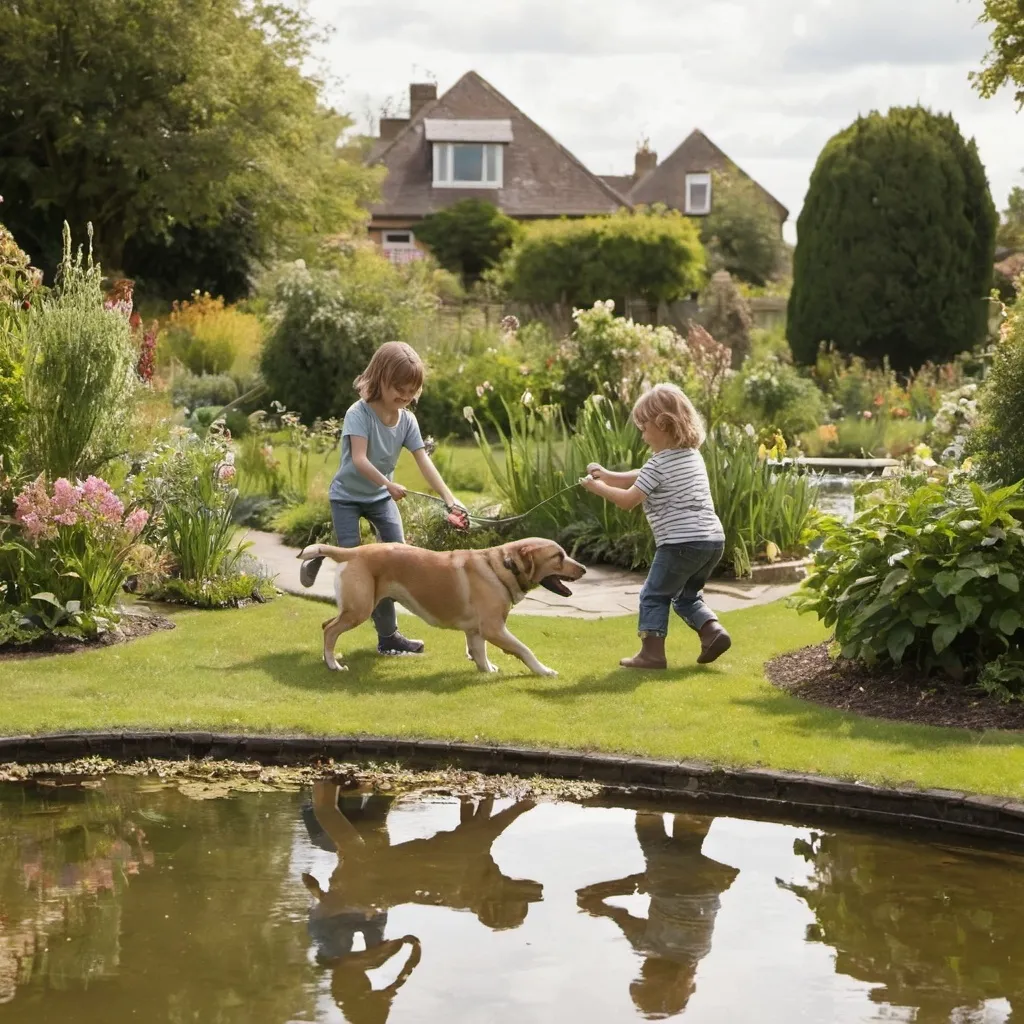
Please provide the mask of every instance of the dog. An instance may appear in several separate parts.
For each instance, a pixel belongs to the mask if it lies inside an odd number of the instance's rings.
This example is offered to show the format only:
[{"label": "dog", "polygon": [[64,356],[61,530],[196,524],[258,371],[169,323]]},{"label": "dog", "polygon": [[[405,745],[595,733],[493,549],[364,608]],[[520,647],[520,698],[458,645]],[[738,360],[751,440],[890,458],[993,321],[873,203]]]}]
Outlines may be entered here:
[{"label": "dog", "polygon": [[298,557],[303,560],[324,556],[340,563],[336,578],[338,616],[323,623],[323,659],[330,670],[342,670],[348,667],[334,656],[337,637],[367,620],[380,600],[393,598],[431,625],[465,632],[468,656],[482,673],[499,671],[487,658],[487,642],[520,659],[535,675],[554,676],[558,673],[540,663],[531,650],[508,630],[506,621],[511,608],[538,584],[561,596],[572,596],[565,582],[581,579],[587,569],[567,555],[559,545],[547,539],[530,538],[487,549],[438,552],[399,543],[377,543],[350,549],[320,544],[306,547]]}]

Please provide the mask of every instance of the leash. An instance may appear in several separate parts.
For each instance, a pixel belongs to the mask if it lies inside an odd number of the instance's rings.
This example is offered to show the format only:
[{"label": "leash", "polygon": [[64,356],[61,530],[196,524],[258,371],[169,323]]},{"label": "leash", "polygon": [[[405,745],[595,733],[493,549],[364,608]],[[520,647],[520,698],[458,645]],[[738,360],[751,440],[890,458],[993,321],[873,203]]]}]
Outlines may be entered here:
[{"label": "leash", "polygon": [[563,494],[578,486],[578,482],[564,487],[536,504],[525,512],[514,516],[496,518],[477,515],[460,506],[449,506],[437,495],[406,488],[407,493],[431,500],[441,504],[447,511],[446,521],[455,529],[461,532],[467,532],[472,524],[487,526],[499,526],[519,521],[527,517],[539,508]]}]

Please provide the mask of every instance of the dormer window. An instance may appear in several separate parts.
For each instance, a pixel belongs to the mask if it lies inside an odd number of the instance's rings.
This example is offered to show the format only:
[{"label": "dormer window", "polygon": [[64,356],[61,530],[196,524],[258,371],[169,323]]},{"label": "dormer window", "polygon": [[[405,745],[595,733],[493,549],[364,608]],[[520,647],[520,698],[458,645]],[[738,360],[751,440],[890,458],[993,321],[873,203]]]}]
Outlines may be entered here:
[{"label": "dormer window", "polygon": [[466,188],[501,189],[503,185],[504,148],[512,139],[511,122],[507,120],[461,120],[425,119],[425,139],[432,144],[433,160],[433,186],[441,188]]},{"label": "dormer window", "polygon": [[686,175],[686,206],[685,213],[691,215],[705,215],[711,212],[711,192],[712,182],[710,173],[691,173]]}]

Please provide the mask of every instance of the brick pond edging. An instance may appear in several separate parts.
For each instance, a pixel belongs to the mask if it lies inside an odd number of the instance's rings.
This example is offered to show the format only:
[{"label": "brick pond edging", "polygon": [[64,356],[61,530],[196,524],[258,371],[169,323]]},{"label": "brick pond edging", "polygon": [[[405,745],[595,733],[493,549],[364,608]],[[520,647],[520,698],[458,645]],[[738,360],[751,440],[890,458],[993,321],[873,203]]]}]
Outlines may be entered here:
[{"label": "brick pond edging", "polygon": [[435,768],[446,764],[483,774],[535,775],[599,783],[628,796],[700,802],[712,809],[789,820],[830,819],[936,830],[1024,844],[1024,803],[1009,798],[977,795],[942,789],[889,788],[807,774],[756,768],[726,768],[690,762],[674,762],[622,755],[424,740],[405,740],[362,736],[329,738],[241,735],[200,732],[87,732],[0,738],[0,763],[36,764],[60,762],[95,756],[128,762],[150,759],[183,760],[187,758],[258,762],[265,765],[289,765],[330,760],[341,762],[399,762],[411,768]]}]

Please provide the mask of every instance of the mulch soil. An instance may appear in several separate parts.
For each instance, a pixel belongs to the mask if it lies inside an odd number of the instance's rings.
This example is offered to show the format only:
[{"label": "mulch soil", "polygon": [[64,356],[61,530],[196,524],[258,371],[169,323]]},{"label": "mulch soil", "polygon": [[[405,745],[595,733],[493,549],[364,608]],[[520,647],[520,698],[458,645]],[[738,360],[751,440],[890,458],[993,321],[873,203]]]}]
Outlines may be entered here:
[{"label": "mulch soil", "polygon": [[123,615],[117,628],[93,640],[49,636],[28,644],[0,646],[0,662],[67,654],[116,645],[147,636],[157,631],[175,629],[175,622],[158,615],[134,615]]},{"label": "mulch soil", "polygon": [[977,690],[911,669],[871,669],[856,663],[834,659],[830,656],[828,642],[780,656],[766,663],[766,673],[770,682],[794,696],[821,705],[870,717],[910,723],[977,730],[1024,730],[1024,703],[1008,704]]}]

